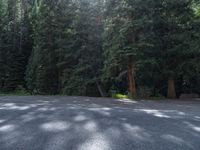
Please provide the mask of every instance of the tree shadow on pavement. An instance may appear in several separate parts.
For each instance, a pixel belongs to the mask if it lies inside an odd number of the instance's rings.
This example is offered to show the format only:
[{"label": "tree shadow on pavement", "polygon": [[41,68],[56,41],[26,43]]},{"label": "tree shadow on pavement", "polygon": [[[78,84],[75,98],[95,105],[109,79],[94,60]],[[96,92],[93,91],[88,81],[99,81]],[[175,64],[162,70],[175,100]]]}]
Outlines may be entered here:
[{"label": "tree shadow on pavement", "polygon": [[24,149],[29,150],[104,150],[129,150],[146,149],[151,150],[160,149],[165,150],[169,149],[182,150],[197,150],[200,146],[200,116],[198,113],[197,106],[190,108],[184,106],[188,105],[182,105],[177,108],[173,104],[171,108],[163,103],[145,102],[126,102],[114,100],[74,97],[18,97],[19,100],[15,100],[14,97],[2,97],[0,101],[0,150],[20,150]]}]

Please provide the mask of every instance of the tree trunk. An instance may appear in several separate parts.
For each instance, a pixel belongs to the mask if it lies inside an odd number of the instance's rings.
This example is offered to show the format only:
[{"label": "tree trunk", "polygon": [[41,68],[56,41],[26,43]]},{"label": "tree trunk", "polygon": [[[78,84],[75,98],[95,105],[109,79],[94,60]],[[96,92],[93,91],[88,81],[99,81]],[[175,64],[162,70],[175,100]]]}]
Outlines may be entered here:
[{"label": "tree trunk", "polygon": [[134,64],[130,63],[128,65],[128,81],[130,96],[132,97],[136,97],[137,93],[136,92],[136,86],[135,82],[134,71],[133,65]]},{"label": "tree trunk", "polygon": [[107,95],[105,91],[98,81],[96,81],[96,84],[98,89],[101,96],[102,97],[106,97]]},{"label": "tree trunk", "polygon": [[172,77],[171,76],[168,80],[168,89],[167,98],[174,99],[176,98],[176,94],[175,85],[174,78]]}]

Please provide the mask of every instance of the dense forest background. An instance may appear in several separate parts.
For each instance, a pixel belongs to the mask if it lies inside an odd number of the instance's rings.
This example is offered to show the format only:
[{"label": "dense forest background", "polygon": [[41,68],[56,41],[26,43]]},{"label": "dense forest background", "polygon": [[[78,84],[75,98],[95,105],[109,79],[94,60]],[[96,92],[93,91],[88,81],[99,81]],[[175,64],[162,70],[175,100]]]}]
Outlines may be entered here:
[{"label": "dense forest background", "polygon": [[115,93],[127,94],[131,97],[150,97],[165,96],[169,98],[176,98],[182,93],[200,93],[200,0],[0,0],[0,92],[13,92],[17,90],[25,90],[32,94],[59,94],[76,95],[99,96],[109,96]]}]

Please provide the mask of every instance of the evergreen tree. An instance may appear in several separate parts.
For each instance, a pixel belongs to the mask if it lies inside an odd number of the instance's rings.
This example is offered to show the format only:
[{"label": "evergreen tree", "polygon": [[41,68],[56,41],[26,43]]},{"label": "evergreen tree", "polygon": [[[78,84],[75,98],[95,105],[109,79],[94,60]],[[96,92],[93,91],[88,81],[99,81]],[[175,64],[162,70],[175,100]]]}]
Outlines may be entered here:
[{"label": "evergreen tree", "polygon": [[1,59],[2,65],[1,70],[2,68],[1,75],[1,90],[6,91],[14,91],[19,86],[24,86],[24,79],[26,67],[27,62],[31,49],[26,49],[30,47],[30,38],[27,38],[31,35],[27,32],[28,26],[28,22],[26,16],[28,15],[26,9],[26,5],[25,0],[9,0],[7,1],[2,1],[3,3],[3,7],[1,15],[2,22],[1,31],[2,29],[1,40]]},{"label": "evergreen tree", "polygon": [[141,56],[143,55],[143,50],[150,46],[149,42],[147,39],[151,37],[145,34],[149,29],[149,19],[151,13],[147,6],[151,5],[151,1],[145,1],[147,2],[139,1],[127,1],[129,0],[117,1],[111,0],[107,2],[108,7],[105,20],[104,45],[106,59],[105,64],[105,71],[112,74],[107,76],[115,77],[127,70],[129,90],[131,96],[134,97],[137,95],[136,90],[136,84],[135,80],[136,80],[135,76],[136,64]]},{"label": "evergreen tree", "polygon": [[26,88],[30,93],[37,94],[63,94],[74,95],[105,96],[104,87],[107,92],[113,89],[124,93],[128,90],[131,97],[140,96],[143,87],[148,87],[151,91],[149,96],[165,95],[169,98],[175,98],[182,93],[200,93],[199,89],[200,77],[200,66],[199,62],[200,50],[200,4],[198,0],[182,0],[178,1],[164,0],[157,1],[155,0],[107,0],[103,1],[99,0],[61,0],[57,1],[47,0],[0,0],[0,91],[8,92],[12,92],[16,90],[20,87]]},{"label": "evergreen tree", "polygon": [[6,49],[5,51],[6,45],[5,46],[6,31],[5,33],[6,27],[5,22],[6,12],[5,7],[6,9],[6,5],[5,1],[0,1],[0,34],[1,32],[0,37],[0,67],[1,65],[0,70],[0,86],[1,90],[4,88],[6,75]]},{"label": "evergreen tree", "polygon": [[160,63],[161,73],[167,78],[168,82],[168,87],[167,98],[176,98],[175,81],[177,77],[177,72],[180,72],[181,67],[183,63],[192,58],[194,53],[192,48],[191,50],[192,30],[192,22],[194,13],[191,8],[191,0],[177,1],[164,0],[155,3],[154,23],[155,43],[156,47],[155,48],[159,50],[158,59],[157,63]]},{"label": "evergreen tree", "polygon": [[30,90],[34,91],[40,94],[53,94],[57,93],[58,85],[58,72],[56,64],[57,60],[57,56],[55,52],[55,33],[53,32],[55,28],[55,8],[56,2],[51,1],[47,0],[43,0],[45,1],[41,1],[39,6],[37,6],[37,2],[35,7],[40,7],[39,8],[34,26],[34,46],[30,62],[29,61],[29,66],[27,76],[27,80]]},{"label": "evergreen tree", "polygon": [[[90,86],[97,88],[96,82],[98,81],[98,76],[101,69],[102,60],[101,55],[101,33],[102,29],[101,14],[101,8],[102,4],[84,0],[85,1],[81,0],[76,2],[76,15],[75,20],[73,26],[73,42],[71,46],[70,53],[68,52],[67,56],[69,56],[71,61],[66,68],[64,72],[67,72],[67,76],[64,79],[64,93],[72,95],[91,95],[90,90],[87,88]],[[100,10],[97,12],[98,8]]]}]

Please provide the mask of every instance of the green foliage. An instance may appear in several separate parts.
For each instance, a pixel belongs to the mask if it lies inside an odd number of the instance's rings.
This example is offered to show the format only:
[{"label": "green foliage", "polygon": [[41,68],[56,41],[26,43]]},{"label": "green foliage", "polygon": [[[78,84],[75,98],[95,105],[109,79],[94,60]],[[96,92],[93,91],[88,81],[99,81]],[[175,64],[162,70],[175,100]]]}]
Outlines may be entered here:
[{"label": "green foliage", "polygon": [[0,96],[28,96],[31,94],[29,93],[28,93],[24,87],[20,86],[18,86],[15,91],[9,92],[0,92]]},{"label": "green foliage", "polygon": [[[49,3],[49,1],[42,1],[40,5],[40,7],[35,17],[36,20],[33,21],[34,27],[33,29],[34,33],[33,37],[34,39],[34,43],[32,55],[28,66],[26,79],[27,81],[29,90],[35,93],[35,92],[39,94],[55,94],[57,93],[58,85],[58,78],[57,80],[58,73],[56,64],[57,60],[57,55],[55,51],[55,35],[53,31],[57,28],[55,28],[55,23],[56,21],[54,17],[56,11],[51,7],[55,5],[55,3],[53,2]],[[39,6],[34,6],[37,7]]]},{"label": "green foliage", "polygon": [[[34,45],[27,70],[26,77],[27,85],[30,92],[42,94],[54,94],[83,95],[87,95],[87,86],[93,84],[98,80],[98,76],[101,68],[100,67],[102,63],[101,52],[101,36],[102,24],[101,20],[97,20],[98,17],[101,18],[101,13],[100,2],[95,3],[91,3],[91,1],[78,1],[75,3],[70,0],[62,0],[58,2],[50,2],[47,0],[35,5],[33,10],[37,10],[32,17],[33,17],[32,21],[34,33],[33,35],[34,39]],[[99,9],[99,12],[95,11]]]},{"label": "green foliage", "polygon": [[[177,94],[194,92],[199,93],[200,77],[200,4],[198,0],[180,0],[176,1],[168,0],[107,0],[103,1],[91,0],[61,0],[57,1],[45,0],[0,0],[0,91],[7,92],[12,92],[16,91],[26,94],[26,90],[33,94],[57,94],[98,96],[104,92],[111,96],[115,90],[114,96],[121,98],[126,96],[115,93],[128,93],[128,87],[130,80],[127,75],[131,66],[135,79],[138,92],[138,96],[155,97],[163,95],[167,96],[167,80],[173,77]],[[19,87],[24,90],[18,90]]]},{"label": "green foliage", "polygon": [[117,99],[128,99],[128,96],[123,94],[115,94],[111,96],[114,98]]},{"label": "green foliage", "polygon": [[26,67],[27,63],[31,50],[32,47],[31,42],[31,34],[29,21],[27,11],[28,13],[28,5],[25,5],[24,1],[8,0],[4,0],[0,2],[0,33],[1,31],[0,40],[0,66],[1,64],[0,71],[0,85],[1,91],[13,91],[19,86],[25,86],[25,84],[24,80]]}]

